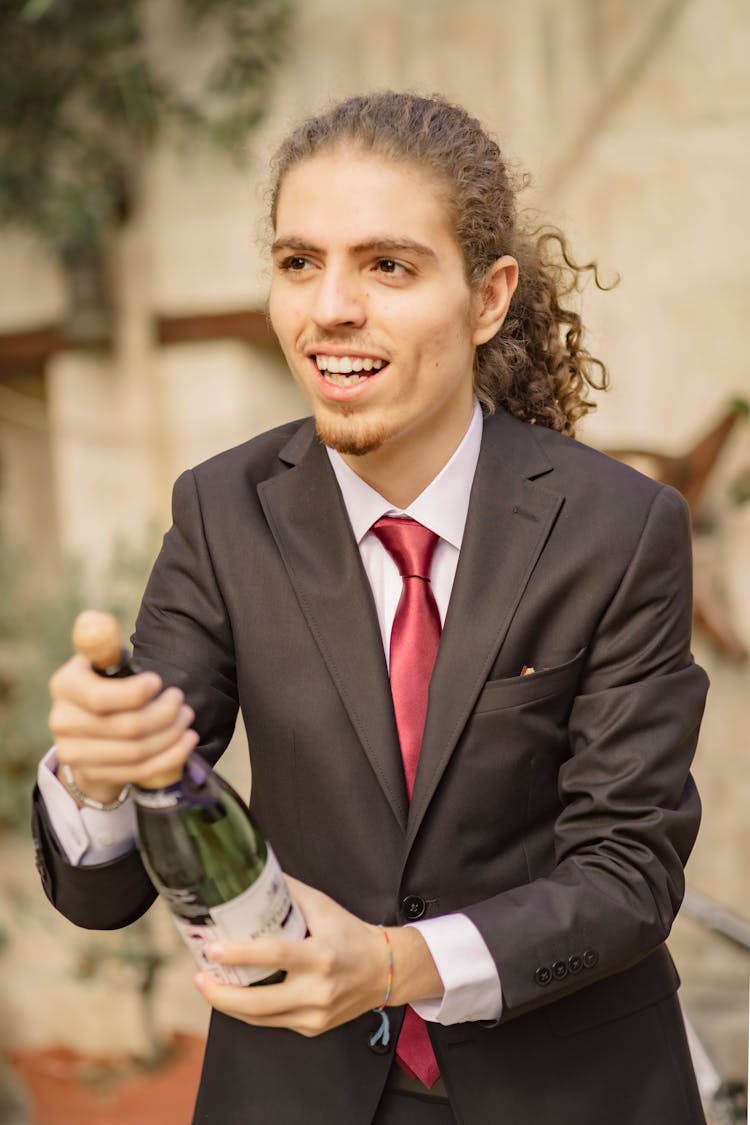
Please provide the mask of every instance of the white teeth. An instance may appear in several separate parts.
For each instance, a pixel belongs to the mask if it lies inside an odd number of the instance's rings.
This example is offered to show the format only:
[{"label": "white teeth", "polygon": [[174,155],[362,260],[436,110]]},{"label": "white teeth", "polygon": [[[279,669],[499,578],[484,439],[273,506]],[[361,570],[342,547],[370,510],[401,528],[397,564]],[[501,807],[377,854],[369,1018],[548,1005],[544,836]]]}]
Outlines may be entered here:
[{"label": "white teeth", "polygon": [[387,361],[380,359],[369,357],[340,356],[320,354],[316,354],[314,358],[319,371],[337,374],[349,374],[363,371],[380,371]]},{"label": "white teeth", "polygon": [[353,386],[366,380],[366,376],[355,374],[345,374],[329,372],[324,372],[325,381],[337,386],[344,387]]}]

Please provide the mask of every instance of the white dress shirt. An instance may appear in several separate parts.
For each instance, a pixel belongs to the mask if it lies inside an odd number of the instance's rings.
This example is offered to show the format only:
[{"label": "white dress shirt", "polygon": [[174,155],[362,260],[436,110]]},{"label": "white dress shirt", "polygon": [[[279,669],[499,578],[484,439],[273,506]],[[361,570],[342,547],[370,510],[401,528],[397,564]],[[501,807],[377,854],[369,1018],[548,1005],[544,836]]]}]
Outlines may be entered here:
[{"label": "white dress shirt", "polygon": [[[476,401],[470,425],[453,456],[427,488],[404,510],[397,509],[356,475],[337,452],[327,449],[373,594],[387,662],[391,630],[403,582],[394,561],[370,528],[382,515],[409,516],[439,535],[429,576],[442,623],[445,619],[456,570],[482,436],[482,413]],[[502,991],[495,963],[475,925],[461,913],[411,923],[424,936],[445,988],[442,998],[414,1003],[414,1008],[424,1019],[445,1024],[498,1018],[502,1010]],[[58,839],[70,862],[83,865],[107,862],[130,849],[135,841],[133,800],[128,800],[121,808],[107,813],[79,807],[54,773],[57,764],[54,748],[43,759],[38,772],[39,787]]]}]

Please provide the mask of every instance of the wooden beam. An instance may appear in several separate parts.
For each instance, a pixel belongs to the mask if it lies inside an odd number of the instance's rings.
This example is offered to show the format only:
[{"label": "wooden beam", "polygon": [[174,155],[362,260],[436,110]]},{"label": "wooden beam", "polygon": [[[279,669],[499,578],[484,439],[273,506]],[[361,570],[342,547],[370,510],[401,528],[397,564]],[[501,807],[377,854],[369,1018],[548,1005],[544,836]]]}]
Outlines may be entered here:
[{"label": "wooden beam", "polygon": [[[154,319],[154,334],[157,344],[164,345],[226,339],[235,339],[249,345],[274,348],[278,347],[276,338],[264,313],[258,310],[241,310],[231,312],[179,315],[157,315]],[[19,332],[0,334],[0,374],[25,374],[42,371],[51,357],[63,350],[79,347],[79,343],[69,338],[62,324],[54,324]]]},{"label": "wooden beam", "polygon": [[156,317],[157,340],[162,345],[222,339],[235,339],[254,346],[278,347],[276,338],[264,313],[256,309],[222,313],[161,316]]},{"label": "wooden beam", "polygon": [[22,332],[0,334],[0,374],[26,374],[43,371],[46,364],[51,357],[69,345],[61,325],[51,325]]}]

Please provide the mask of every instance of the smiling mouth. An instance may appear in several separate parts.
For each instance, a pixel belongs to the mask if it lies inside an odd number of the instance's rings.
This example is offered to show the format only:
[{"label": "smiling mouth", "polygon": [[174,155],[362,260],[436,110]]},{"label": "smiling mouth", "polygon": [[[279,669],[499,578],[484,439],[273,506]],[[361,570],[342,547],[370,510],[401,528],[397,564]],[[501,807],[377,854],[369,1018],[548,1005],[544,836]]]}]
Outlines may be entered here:
[{"label": "smiling mouth", "polygon": [[344,387],[353,386],[365,381],[373,373],[379,372],[388,365],[388,361],[375,357],[351,356],[334,356],[320,353],[311,357],[326,382],[332,385]]}]

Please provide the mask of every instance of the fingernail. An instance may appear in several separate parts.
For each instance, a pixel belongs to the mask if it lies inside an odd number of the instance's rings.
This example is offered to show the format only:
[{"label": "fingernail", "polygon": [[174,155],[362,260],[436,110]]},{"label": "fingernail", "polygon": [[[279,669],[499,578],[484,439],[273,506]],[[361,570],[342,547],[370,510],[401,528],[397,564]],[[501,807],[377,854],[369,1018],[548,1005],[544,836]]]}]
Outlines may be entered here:
[{"label": "fingernail", "polygon": [[220,960],[224,953],[224,946],[219,943],[209,945],[206,951],[209,957],[214,960]]}]

